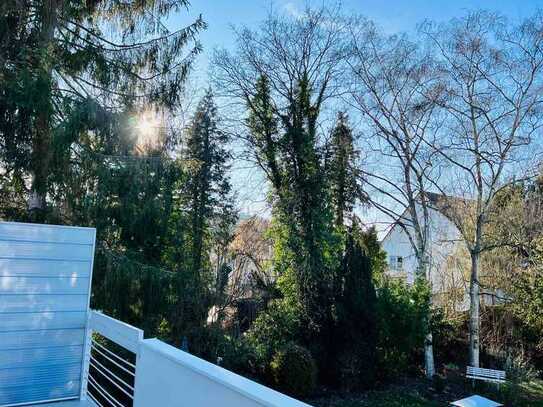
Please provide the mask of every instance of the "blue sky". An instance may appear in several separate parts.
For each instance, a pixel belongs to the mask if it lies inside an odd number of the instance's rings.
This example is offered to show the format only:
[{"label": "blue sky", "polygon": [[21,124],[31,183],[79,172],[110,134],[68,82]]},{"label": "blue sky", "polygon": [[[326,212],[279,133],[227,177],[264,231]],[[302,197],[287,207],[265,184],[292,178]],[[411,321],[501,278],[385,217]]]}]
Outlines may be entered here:
[{"label": "blue sky", "polygon": [[[444,21],[456,16],[460,16],[468,10],[479,9],[485,9],[500,12],[512,20],[517,20],[529,16],[538,8],[543,8],[543,0],[345,0],[341,2],[346,12],[360,14],[373,20],[385,30],[390,33],[413,30],[417,24],[425,19],[430,19],[436,21]],[[208,59],[214,47],[231,47],[234,43],[234,37],[231,31],[231,26],[245,25],[255,27],[264,18],[271,8],[281,12],[295,14],[304,8],[308,1],[302,0],[192,0],[188,13],[184,11],[172,17],[169,22],[172,29],[182,26],[201,13],[210,27],[200,37],[205,50],[198,63],[198,67],[205,70],[207,66]],[[309,4],[319,5],[328,3],[326,0],[309,2]],[[336,4],[335,0],[329,3]]]},{"label": "blue sky", "polygon": [[[233,48],[235,41],[232,26],[247,26],[256,28],[271,10],[295,16],[303,10],[308,0],[192,0],[188,13],[184,10],[168,19],[169,29],[174,30],[186,25],[201,13],[209,28],[199,36],[204,49],[203,54],[199,56],[191,80],[191,88],[197,92],[208,87],[208,73],[209,61],[215,47]],[[499,12],[515,22],[532,15],[538,8],[543,8],[543,0],[342,0],[342,6],[346,13],[362,15],[374,21],[385,31],[391,34],[404,31],[413,31],[422,20],[428,19],[439,22],[464,15],[468,10],[483,9]],[[242,163],[233,171],[233,184],[238,193],[239,204],[242,212],[254,214],[267,214],[265,199],[266,183],[260,173]],[[366,221],[383,222],[382,216],[370,212],[365,214]],[[316,6],[328,3],[326,0],[308,2]],[[338,3],[334,0],[330,0],[331,6]]]}]

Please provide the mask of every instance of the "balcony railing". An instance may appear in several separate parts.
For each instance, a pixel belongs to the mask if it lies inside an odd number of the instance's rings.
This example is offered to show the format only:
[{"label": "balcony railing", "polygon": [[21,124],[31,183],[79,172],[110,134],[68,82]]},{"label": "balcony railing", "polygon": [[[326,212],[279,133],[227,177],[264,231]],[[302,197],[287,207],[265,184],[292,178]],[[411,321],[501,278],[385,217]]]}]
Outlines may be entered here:
[{"label": "balcony railing", "polygon": [[[131,407],[134,403],[136,368],[136,358],[140,343],[143,339],[143,331],[98,312],[92,310],[89,317],[87,351],[85,355],[83,374],[84,378],[82,382],[86,388],[86,394],[97,406]],[[83,387],[83,394],[85,394],[85,387]]]},{"label": "balcony railing", "polygon": [[251,407],[255,406],[302,407],[307,405],[191,355],[155,339],[143,339],[143,331],[89,308],[95,238],[95,230],[91,228],[0,222],[0,407],[38,404],[42,407],[81,407],[86,406],[111,407],[208,407],[212,406]]},{"label": "balcony railing", "polygon": [[[280,407],[308,407],[308,405],[196,357],[171,346],[157,339],[144,339],[142,331],[96,311],[91,311],[89,322],[90,340],[85,357],[83,397],[87,396],[94,404],[100,406],[129,407],[175,406],[206,407],[212,406],[239,407],[275,406]],[[116,352],[107,344],[117,347]],[[107,340],[101,342],[97,337]],[[129,358],[133,354],[133,363]]]}]

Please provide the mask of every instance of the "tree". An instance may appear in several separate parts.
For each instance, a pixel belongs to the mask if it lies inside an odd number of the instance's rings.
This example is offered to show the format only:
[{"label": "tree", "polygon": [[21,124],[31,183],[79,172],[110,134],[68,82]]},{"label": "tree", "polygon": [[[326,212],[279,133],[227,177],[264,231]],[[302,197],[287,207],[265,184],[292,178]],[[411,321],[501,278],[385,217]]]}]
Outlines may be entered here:
[{"label": "tree", "polygon": [[[505,355],[504,359],[514,359],[522,355],[522,360],[540,367],[543,326],[543,314],[541,305],[543,300],[543,255],[543,191],[541,187],[541,176],[537,179],[514,184],[501,189],[495,198],[489,215],[485,233],[487,240],[498,243],[494,249],[485,252],[481,257],[481,268],[480,279],[481,293],[500,306],[482,313],[484,322],[485,313],[493,316],[492,323],[481,327],[482,344],[491,349],[496,349]],[[507,317],[496,318],[501,313]]]},{"label": "tree", "polygon": [[349,232],[345,254],[342,260],[342,291],[337,302],[337,328],[335,336],[335,343],[338,379],[341,386],[349,390],[369,387],[374,383],[377,358],[377,299],[372,275],[371,260],[366,256],[358,236],[360,232],[355,224]]},{"label": "tree", "polygon": [[273,242],[270,233],[270,220],[254,216],[248,219],[240,221],[237,227],[234,238],[229,248],[230,257],[232,262],[233,270],[231,288],[234,292],[238,291],[238,294],[247,298],[252,297],[256,294],[265,306],[270,299],[277,297],[272,261],[273,256],[272,249]]},{"label": "tree", "polygon": [[543,19],[540,13],[516,26],[506,24],[504,19],[492,13],[475,12],[440,26],[429,24],[423,27],[423,32],[433,50],[438,84],[431,92],[425,92],[427,103],[437,107],[436,114],[443,119],[443,128],[434,139],[425,141],[440,159],[440,177],[429,178],[433,187],[442,193],[462,198],[444,201],[448,215],[460,232],[471,256],[470,287],[470,337],[469,352],[471,365],[479,366],[480,332],[480,266],[482,254],[505,243],[493,241],[488,235],[490,215],[497,196],[504,187],[530,176],[527,166],[536,150],[531,142],[541,125],[541,103],[540,92],[543,64]]},{"label": "tree", "polygon": [[375,285],[381,285],[387,265],[387,255],[381,246],[376,228],[373,226],[365,230],[360,232],[360,243],[366,256],[370,259],[373,278]]},{"label": "tree", "polygon": [[[258,32],[245,29],[237,31],[238,47],[235,53],[220,51],[214,55],[215,79],[218,88],[236,99],[248,112],[243,138],[251,156],[266,175],[272,188],[270,196],[276,229],[275,263],[280,271],[279,283],[299,307],[308,328],[305,340],[312,340],[320,356],[325,354],[325,344],[330,338],[334,284],[340,257],[339,240],[334,231],[331,209],[326,198],[328,193],[325,182],[322,152],[322,135],[319,131],[319,118],[324,102],[336,94],[344,53],[341,29],[334,24],[342,24],[336,10],[319,9],[315,10],[307,9],[303,18],[290,19],[271,14]],[[314,342],[316,332],[319,340]]]},{"label": "tree", "polygon": [[[352,53],[349,63],[352,76],[352,88],[349,92],[352,104],[362,116],[367,124],[370,136],[366,148],[370,155],[365,168],[359,170],[368,191],[370,204],[392,219],[407,236],[417,260],[416,278],[426,285],[430,281],[429,212],[430,205],[426,193],[432,184],[427,180],[433,176],[432,157],[433,152],[426,146],[426,140],[440,127],[435,115],[436,107],[422,96],[432,92],[433,82],[429,76],[429,63],[427,55],[417,44],[411,42],[404,36],[383,36],[370,22],[360,21],[351,27]],[[426,374],[430,379],[435,373],[432,338],[428,316],[426,337],[424,341]]]},{"label": "tree", "polygon": [[[187,133],[186,144],[184,155],[185,161],[188,168],[188,178],[185,186],[188,196],[188,213],[191,231],[191,236],[189,253],[191,253],[190,267],[198,273],[205,268],[203,264],[204,245],[207,238],[206,234],[210,227],[209,220],[215,215],[217,220],[227,220],[229,215],[233,210],[231,199],[231,188],[226,173],[231,155],[226,149],[228,137],[219,127],[217,110],[212,93],[209,89],[200,102]],[[217,215],[222,215],[220,219]]]},{"label": "tree", "polygon": [[358,168],[358,153],[354,147],[353,132],[348,122],[348,116],[343,112],[339,112],[335,126],[332,131],[331,139],[329,149],[327,156],[326,170],[333,207],[336,227],[342,231],[344,227],[344,218],[346,214],[351,215],[356,204],[365,199],[360,182],[360,172]]},{"label": "tree", "polygon": [[[220,120],[211,90],[208,90],[199,103],[186,132],[185,148],[182,152],[186,176],[178,186],[178,195],[174,202],[174,213],[170,220],[170,234],[171,242],[167,245],[168,249],[164,256],[164,262],[173,270],[180,274],[180,294],[184,290],[190,291],[195,297],[184,302],[179,302],[178,307],[184,309],[187,305],[192,311],[192,324],[189,328],[203,328],[209,308],[217,301],[223,292],[228,279],[227,260],[224,254],[231,239],[234,225],[237,220],[230,183],[227,174],[228,167],[231,156],[227,149],[228,137],[220,126]],[[187,322],[174,317],[178,323],[174,326],[177,336],[186,335]],[[211,263],[213,256],[217,262],[214,268]],[[176,314],[182,315],[180,311]]]},{"label": "tree", "polygon": [[[278,182],[273,188],[274,215],[278,226],[283,231],[276,235],[276,244],[282,245],[283,249],[275,251],[276,263],[284,276],[282,282],[290,287],[285,290],[293,293],[311,330],[320,333],[324,337],[328,337],[332,319],[331,306],[333,301],[335,272],[337,267],[338,254],[337,239],[333,234],[331,209],[322,198],[327,194],[326,185],[324,181],[322,161],[316,149],[314,121],[313,110],[309,105],[309,96],[306,82],[301,82],[299,92],[291,107],[293,113],[292,122],[285,124],[286,130],[281,136],[283,142],[270,146],[276,152],[268,171],[275,174],[272,179]],[[295,252],[303,260],[297,263],[292,261]],[[254,125],[254,135],[259,138],[259,125]],[[257,95],[252,101],[254,106],[261,104]],[[325,255],[330,251],[330,257]],[[265,148],[269,151],[269,145]]]},{"label": "tree", "polygon": [[192,24],[173,33],[168,32],[162,21],[170,12],[179,10],[188,4],[183,0],[153,0],[120,4],[116,1],[87,2],[81,1],[33,0],[28,2],[8,1],[1,5],[0,25],[3,31],[0,52],[1,67],[0,124],[1,155],[3,160],[9,162],[4,175],[5,182],[19,186],[9,192],[25,193],[34,219],[43,221],[45,217],[47,196],[51,189],[50,181],[52,150],[64,145],[66,154],[73,153],[72,147],[79,141],[85,126],[72,126],[70,135],[59,143],[57,129],[74,114],[80,114],[82,108],[98,105],[103,110],[111,112],[143,109],[145,105],[168,109],[175,105],[194,57],[201,50],[195,35],[206,26],[200,17]]}]

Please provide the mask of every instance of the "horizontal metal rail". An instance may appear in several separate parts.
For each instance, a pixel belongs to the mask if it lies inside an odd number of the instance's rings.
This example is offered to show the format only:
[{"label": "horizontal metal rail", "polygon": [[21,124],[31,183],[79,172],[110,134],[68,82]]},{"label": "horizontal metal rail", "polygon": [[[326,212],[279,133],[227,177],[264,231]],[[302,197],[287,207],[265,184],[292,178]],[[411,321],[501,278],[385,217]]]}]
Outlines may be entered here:
[{"label": "horizontal metal rail", "polygon": [[[111,378],[114,377],[120,382],[134,392],[134,388],[125,382],[113,373],[108,369],[98,362],[95,359],[91,358],[90,365],[100,373],[104,377],[129,397],[133,399],[133,394],[131,394]],[[108,373],[103,372],[100,368],[95,365],[94,363],[98,364],[102,368]]]},{"label": "horizontal metal rail", "polygon": [[[140,343],[143,338],[143,331],[139,329],[96,311],[92,311],[89,318],[89,329],[94,334],[90,338],[87,350],[89,371],[88,375],[89,385],[87,391],[97,403],[97,407],[128,407],[133,405],[135,389],[136,363],[132,356],[137,355]],[[125,350],[130,353],[125,354]]]},{"label": "horizontal metal rail", "polygon": [[87,391],[87,395],[93,402],[95,404],[99,407],[105,407],[92,395],[93,394]]},{"label": "horizontal metal rail", "polygon": [[107,360],[112,363],[120,369],[131,375],[135,377],[135,372],[131,371],[112,359],[93,345],[96,343],[91,343],[91,348]]},{"label": "horizontal metal rail", "polygon": [[89,375],[89,384],[91,384],[104,399],[114,406],[117,407],[125,407],[124,405],[117,400],[99,384],[96,381],[92,376],[93,375]]},{"label": "horizontal metal rail", "polygon": [[95,340],[93,338],[92,343],[105,351],[109,354],[114,357],[131,367],[135,369],[136,367],[135,365],[128,361],[120,357],[120,356],[108,349],[104,346]]}]

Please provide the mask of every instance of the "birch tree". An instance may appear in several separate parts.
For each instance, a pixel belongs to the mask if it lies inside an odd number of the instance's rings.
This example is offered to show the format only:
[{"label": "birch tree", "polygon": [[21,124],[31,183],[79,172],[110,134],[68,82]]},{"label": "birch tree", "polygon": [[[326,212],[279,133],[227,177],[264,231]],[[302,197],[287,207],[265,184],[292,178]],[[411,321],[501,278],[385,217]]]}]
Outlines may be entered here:
[{"label": "birch tree", "polygon": [[[372,24],[365,21],[359,21],[352,29],[352,57],[350,61],[352,80],[349,94],[352,105],[361,115],[366,127],[363,131],[368,135],[366,151],[370,152],[361,173],[371,204],[394,221],[403,231],[409,240],[417,261],[416,278],[427,284],[429,280],[429,229],[430,223],[428,198],[425,194],[429,184],[427,179],[432,176],[431,153],[423,140],[433,136],[439,127],[434,115],[435,107],[421,96],[432,91],[433,82],[430,76],[429,60],[420,47],[403,36],[384,37]],[[434,375],[433,340],[427,319],[426,324],[427,329],[424,346],[426,376],[430,378]],[[372,157],[377,161],[372,163]]]},{"label": "birch tree", "polygon": [[530,176],[529,171],[533,159],[538,150],[535,138],[541,126],[543,50],[543,17],[540,13],[518,25],[511,25],[497,15],[485,12],[474,12],[443,25],[425,24],[421,29],[435,55],[436,73],[439,78],[438,92],[427,93],[428,103],[435,105],[444,125],[439,136],[428,144],[440,159],[441,176],[437,178],[427,177],[435,189],[462,199],[445,199],[440,204],[459,231],[469,251],[471,260],[470,282],[469,361],[472,366],[479,366],[480,328],[481,254],[507,242],[493,240],[488,232],[489,219],[497,194],[506,186]]}]

